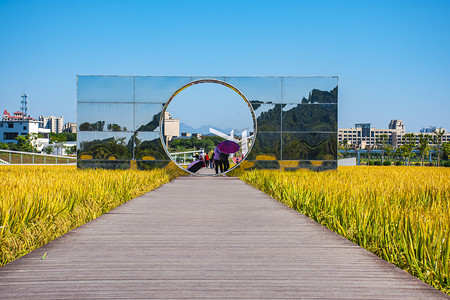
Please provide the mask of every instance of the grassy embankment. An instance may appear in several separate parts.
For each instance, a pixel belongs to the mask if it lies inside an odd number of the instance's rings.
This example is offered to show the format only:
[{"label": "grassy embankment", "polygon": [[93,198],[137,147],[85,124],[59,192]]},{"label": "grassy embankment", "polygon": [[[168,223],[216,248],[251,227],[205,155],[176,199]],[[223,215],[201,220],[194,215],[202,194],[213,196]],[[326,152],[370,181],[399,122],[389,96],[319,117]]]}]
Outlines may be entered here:
[{"label": "grassy embankment", "polygon": [[174,177],[180,174],[176,166],[162,170],[144,171],[124,170],[77,170],[75,166],[1,166],[0,175],[2,185],[0,191],[0,266],[5,264],[41,246],[79,226],[96,218],[123,203],[168,182]]},{"label": "grassy embankment", "polygon": [[340,167],[338,171],[317,172],[303,171],[281,173],[277,171],[252,171],[240,173],[240,178],[290,207],[308,216],[314,220],[390,262],[446,293],[450,293],[450,168],[418,167]]}]

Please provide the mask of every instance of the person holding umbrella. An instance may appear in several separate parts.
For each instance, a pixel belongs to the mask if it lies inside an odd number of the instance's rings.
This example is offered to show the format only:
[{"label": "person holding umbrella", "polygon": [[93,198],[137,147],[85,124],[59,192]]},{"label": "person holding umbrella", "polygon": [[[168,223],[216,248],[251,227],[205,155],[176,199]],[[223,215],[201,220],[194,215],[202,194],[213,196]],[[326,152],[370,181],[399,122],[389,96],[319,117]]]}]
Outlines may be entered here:
[{"label": "person holding umbrella", "polygon": [[220,161],[223,165],[223,170],[226,171],[230,168],[229,161],[229,154],[237,152],[240,148],[240,147],[236,142],[227,140],[217,144],[219,145],[215,148],[217,149],[219,153],[219,157]]},{"label": "person holding umbrella", "polygon": [[215,170],[216,174],[220,174],[218,172],[219,167],[221,174],[223,171],[223,165],[221,160],[220,159],[220,152],[217,146],[214,150],[214,157],[213,155],[214,160]]},{"label": "person holding umbrella", "polygon": [[226,172],[230,167],[229,160],[229,154],[225,153],[223,153],[221,152],[219,156],[221,162],[223,166],[223,170]]}]

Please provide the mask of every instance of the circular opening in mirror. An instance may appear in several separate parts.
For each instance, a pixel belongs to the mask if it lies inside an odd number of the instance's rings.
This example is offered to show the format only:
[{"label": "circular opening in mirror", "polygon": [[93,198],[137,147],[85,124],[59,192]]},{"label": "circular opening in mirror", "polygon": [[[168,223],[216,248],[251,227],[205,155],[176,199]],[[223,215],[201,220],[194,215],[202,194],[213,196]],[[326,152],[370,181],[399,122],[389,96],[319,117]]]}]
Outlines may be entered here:
[{"label": "circular opening in mirror", "polygon": [[164,108],[161,117],[161,140],[168,155],[179,167],[192,174],[212,176],[226,173],[237,167],[246,157],[252,147],[256,131],[256,120],[254,112],[247,98],[235,87],[223,81],[212,79],[203,79],[191,82],[182,87],[171,96]]}]

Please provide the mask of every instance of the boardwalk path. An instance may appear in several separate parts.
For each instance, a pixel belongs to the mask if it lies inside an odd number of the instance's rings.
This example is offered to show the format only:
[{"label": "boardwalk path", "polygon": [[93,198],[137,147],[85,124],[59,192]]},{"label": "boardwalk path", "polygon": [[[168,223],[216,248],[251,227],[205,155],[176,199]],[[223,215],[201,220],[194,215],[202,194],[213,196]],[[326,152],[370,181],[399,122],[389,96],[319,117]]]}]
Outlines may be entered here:
[{"label": "boardwalk path", "polygon": [[[313,299],[450,299],[445,295],[333,233],[300,214],[286,207],[237,179],[224,177],[214,178],[183,177],[147,194],[133,200],[20,259],[0,269],[0,299],[30,298],[34,299],[93,298],[119,298],[252,299],[298,298]],[[46,259],[40,259],[47,252]]]}]

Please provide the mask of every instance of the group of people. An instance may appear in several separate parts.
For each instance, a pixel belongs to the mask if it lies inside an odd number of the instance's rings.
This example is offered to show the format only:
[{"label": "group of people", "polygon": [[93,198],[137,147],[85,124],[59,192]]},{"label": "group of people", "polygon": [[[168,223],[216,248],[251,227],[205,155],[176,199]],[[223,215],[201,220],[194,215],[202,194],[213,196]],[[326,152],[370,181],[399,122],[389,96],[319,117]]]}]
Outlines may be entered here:
[{"label": "group of people", "polygon": [[204,162],[204,166],[202,166],[206,168],[215,169],[215,174],[219,174],[220,169],[220,173],[225,172],[230,168],[229,159],[229,154],[224,153],[220,152],[218,148],[216,147],[211,155],[205,154],[200,154],[196,157]]}]

